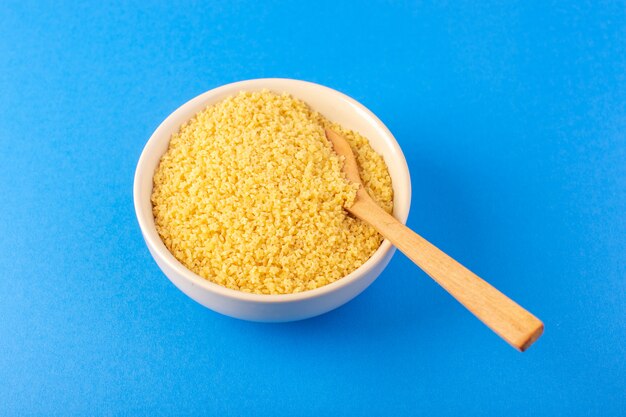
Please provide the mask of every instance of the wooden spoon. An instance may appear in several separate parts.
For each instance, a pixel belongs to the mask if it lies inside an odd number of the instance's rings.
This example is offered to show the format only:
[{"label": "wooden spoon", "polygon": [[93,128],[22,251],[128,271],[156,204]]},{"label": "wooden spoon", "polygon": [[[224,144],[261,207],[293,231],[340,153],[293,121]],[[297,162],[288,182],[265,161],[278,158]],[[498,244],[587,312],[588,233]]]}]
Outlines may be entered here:
[{"label": "wooden spoon", "polygon": [[511,345],[520,351],[524,351],[542,335],[544,327],[542,322],[509,298],[400,222],[381,208],[368,194],[361,181],[355,157],[349,144],[342,136],[327,128],[326,134],[337,154],[345,158],[343,169],[349,181],[360,185],[354,203],[347,210],[356,217],[371,225],[382,235],[389,240],[409,258],[486,325]]}]

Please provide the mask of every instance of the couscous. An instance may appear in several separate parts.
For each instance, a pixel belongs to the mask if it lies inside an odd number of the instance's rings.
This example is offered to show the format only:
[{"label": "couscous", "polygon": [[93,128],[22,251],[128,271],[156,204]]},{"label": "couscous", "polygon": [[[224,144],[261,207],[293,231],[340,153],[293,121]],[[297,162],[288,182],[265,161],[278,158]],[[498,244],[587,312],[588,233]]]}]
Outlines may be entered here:
[{"label": "couscous", "polygon": [[371,147],[367,139],[330,121],[290,95],[262,92],[242,92],[200,112],[174,135],[155,173],[152,197],[154,219],[159,235],[170,252],[186,267],[206,279],[232,289],[259,294],[285,294],[314,289],[338,280],[362,265],[380,246],[382,238],[373,228],[345,212],[355,197],[357,187],[347,181],[342,171],[342,161],[334,152],[324,133],[324,128],[329,127],[344,134],[355,151],[363,182],[371,196],[387,211],[391,213],[393,194],[390,177],[383,159]]}]

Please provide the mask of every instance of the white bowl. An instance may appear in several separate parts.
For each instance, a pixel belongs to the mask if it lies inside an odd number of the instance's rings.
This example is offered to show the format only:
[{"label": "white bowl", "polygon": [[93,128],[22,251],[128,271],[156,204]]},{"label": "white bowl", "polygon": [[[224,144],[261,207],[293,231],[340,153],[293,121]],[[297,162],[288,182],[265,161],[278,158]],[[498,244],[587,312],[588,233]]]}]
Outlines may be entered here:
[{"label": "white bowl", "polygon": [[149,139],[138,161],[134,181],[134,204],[137,218],[144,238],[150,252],[163,273],[184,293],[199,303],[217,312],[240,319],[268,322],[294,321],[319,315],[343,305],[367,288],[380,274],[390,261],[395,249],[388,240],[384,240],[378,250],[359,268],[343,278],[320,288],[293,294],[275,295],[263,295],[246,293],[223,287],[204,279],[181,264],[168,250],[157,233],[152,212],[151,197],[153,182],[153,175],[161,157],[167,149],[171,136],[178,131],[179,127],[207,106],[218,102],[241,91],[255,91],[266,89],[277,92],[286,92],[304,101],[331,120],[360,133],[369,139],[372,147],[383,156],[391,176],[394,192],[394,216],[404,223],[408,216],[411,197],[410,176],[405,158],[396,140],[383,123],[370,111],[352,98],[327,87],[304,81],[289,79],[254,79],[225,85],[202,94],[184,104],[163,121]]}]

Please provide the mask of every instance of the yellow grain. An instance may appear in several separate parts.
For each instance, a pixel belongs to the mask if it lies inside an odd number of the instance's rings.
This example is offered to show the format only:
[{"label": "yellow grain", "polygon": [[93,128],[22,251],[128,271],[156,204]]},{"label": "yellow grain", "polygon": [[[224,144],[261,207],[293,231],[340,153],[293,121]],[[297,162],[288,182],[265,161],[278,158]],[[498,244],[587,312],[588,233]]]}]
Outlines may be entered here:
[{"label": "yellow grain", "polygon": [[343,208],[353,203],[357,187],[348,183],[341,169],[342,162],[332,149],[324,134],[324,127],[330,127],[344,134],[355,152],[363,181],[368,191],[386,211],[392,212],[393,191],[387,168],[381,156],[372,149],[367,139],[332,122],[312,110],[303,102],[285,94],[262,91],[240,93],[202,111],[188,122],[174,135],[155,173],[152,197],[154,219],[159,235],[172,254],[186,267],[206,279],[232,289],[259,294],[284,294],[311,290],[338,280],[362,265],[380,246],[382,238],[373,228],[349,215]]}]

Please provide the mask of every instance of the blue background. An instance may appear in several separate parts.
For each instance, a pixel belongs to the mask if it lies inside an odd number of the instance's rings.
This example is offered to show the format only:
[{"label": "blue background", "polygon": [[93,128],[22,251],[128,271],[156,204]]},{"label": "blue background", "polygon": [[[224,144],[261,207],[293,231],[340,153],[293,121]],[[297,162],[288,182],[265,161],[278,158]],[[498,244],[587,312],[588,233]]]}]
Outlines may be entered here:
[{"label": "blue background", "polygon": [[[18,1],[2,2],[0,14],[0,415],[187,415],[460,415],[623,416],[626,409],[626,4],[622,2],[447,2],[436,5],[407,2],[344,3],[340,2],[193,2],[174,5],[106,2],[49,3]],[[399,253],[368,291],[340,309],[312,320],[280,325],[255,324],[220,316],[191,301],[174,287],[157,268],[143,243],[131,203],[134,167],[149,135],[170,112],[195,95],[231,81],[259,77],[293,77],[321,83],[349,94],[369,107],[387,124],[404,149],[412,174],[414,196],[409,225],[525,306],[545,322],[545,335],[526,354],[518,353],[496,337]]]}]

